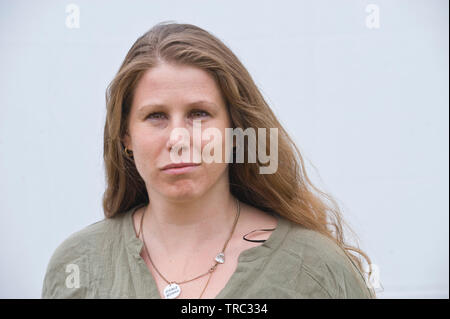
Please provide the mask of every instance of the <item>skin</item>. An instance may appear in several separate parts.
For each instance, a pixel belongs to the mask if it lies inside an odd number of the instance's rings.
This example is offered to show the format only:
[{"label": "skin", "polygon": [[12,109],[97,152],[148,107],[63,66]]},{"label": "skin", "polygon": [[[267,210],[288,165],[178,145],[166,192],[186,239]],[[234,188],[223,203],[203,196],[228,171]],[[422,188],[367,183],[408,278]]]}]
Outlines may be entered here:
[{"label": "skin", "polygon": [[[150,201],[149,205],[143,207],[136,212],[134,218],[135,229],[139,229],[140,219],[144,213],[143,229],[145,236],[145,242],[153,260],[161,272],[171,280],[180,281],[197,276],[209,268],[216,254],[221,250],[231,231],[237,209],[235,199],[229,191],[228,163],[224,161],[225,151],[225,128],[231,127],[231,121],[221,92],[211,75],[200,69],[190,66],[164,63],[146,71],[135,89],[128,125],[128,133],[122,142],[133,154],[137,169],[145,182]],[[193,162],[193,152],[201,152],[209,140],[202,140],[200,147],[195,148],[192,131],[194,119],[201,119],[202,131],[213,126],[222,132],[222,147],[223,160],[219,163],[202,163],[193,171],[180,175],[170,175],[160,169],[171,162],[170,149],[179,139],[171,139],[171,131],[175,128],[186,128],[190,133],[190,142],[191,156],[189,162]],[[204,297],[213,297],[223,288],[235,269],[240,252],[257,245],[241,240],[244,234],[258,228],[276,227],[276,221],[273,217],[253,207],[241,203],[241,212],[235,232],[226,249],[227,262],[217,269]],[[182,298],[198,298],[199,292],[207,277],[183,286]],[[161,291],[166,284],[155,272],[143,250],[141,254],[152,273]],[[189,105],[201,100],[215,104]],[[266,239],[270,234],[266,234],[256,239]]]},{"label": "skin", "polygon": [[[219,238],[226,240],[236,212],[236,205],[229,191],[228,176],[228,163],[208,163],[202,162],[194,171],[179,175],[169,175],[160,169],[171,162],[170,149],[179,139],[170,139],[170,132],[175,128],[185,128],[190,132],[191,162],[193,161],[193,152],[202,152],[194,147],[192,133],[194,118],[202,121],[202,131],[209,127],[218,128],[222,133],[224,146],[225,128],[232,125],[221,93],[213,78],[203,70],[189,66],[173,65],[164,63],[146,72],[135,89],[129,120],[128,129],[129,134],[125,137],[124,144],[128,149],[132,150],[137,169],[144,180],[151,203],[146,208],[144,224],[147,229],[161,239],[162,248],[169,255],[174,256],[183,251],[193,252],[212,239]],[[189,103],[201,100],[211,102],[215,105],[198,105],[188,106]],[[209,141],[202,140],[202,149]],[[150,104],[161,104],[165,106],[147,106]]]}]

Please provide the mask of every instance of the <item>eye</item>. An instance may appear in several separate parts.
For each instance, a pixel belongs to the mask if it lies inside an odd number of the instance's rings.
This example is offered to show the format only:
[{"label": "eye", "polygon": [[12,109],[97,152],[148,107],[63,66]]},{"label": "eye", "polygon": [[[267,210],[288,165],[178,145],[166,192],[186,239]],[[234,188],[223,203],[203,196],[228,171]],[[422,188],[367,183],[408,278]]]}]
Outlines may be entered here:
[{"label": "eye", "polygon": [[199,117],[208,116],[209,114],[208,112],[201,110],[194,110],[191,112],[191,116],[192,115],[195,117]]},{"label": "eye", "polygon": [[153,112],[155,113],[151,113],[145,118],[148,119],[163,119],[165,117],[164,113],[160,112]]}]

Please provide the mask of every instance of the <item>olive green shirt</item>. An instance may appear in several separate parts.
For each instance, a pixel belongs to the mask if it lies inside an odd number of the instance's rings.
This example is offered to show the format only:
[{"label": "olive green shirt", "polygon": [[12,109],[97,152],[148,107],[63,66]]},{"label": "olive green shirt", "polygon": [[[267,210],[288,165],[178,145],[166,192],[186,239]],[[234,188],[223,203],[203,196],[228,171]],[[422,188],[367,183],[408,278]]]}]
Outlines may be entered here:
[{"label": "olive green shirt", "polygon": [[[239,255],[237,267],[225,286],[215,298],[219,299],[264,298],[375,298],[367,287],[364,278],[353,263],[336,244],[321,234],[304,228],[273,212],[278,221],[277,227],[264,243],[246,250]],[[71,235],[56,248],[48,264],[43,283],[41,298],[161,298],[155,281],[145,262],[140,255],[143,243],[136,235],[132,217],[135,210],[143,205],[137,205],[126,212],[94,223]]]}]

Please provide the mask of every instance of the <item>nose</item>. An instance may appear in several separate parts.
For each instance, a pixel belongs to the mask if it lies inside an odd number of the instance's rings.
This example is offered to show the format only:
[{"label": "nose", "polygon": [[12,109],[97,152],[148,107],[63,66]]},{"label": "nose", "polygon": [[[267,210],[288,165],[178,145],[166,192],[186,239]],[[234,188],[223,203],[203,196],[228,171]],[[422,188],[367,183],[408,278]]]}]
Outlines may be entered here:
[{"label": "nose", "polygon": [[184,152],[185,150],[189,149],[191,142],[192,128],[186,123],[185,119],[181,116],[173,116],[170,121],[168,128],[168,136],[167,140],[166,147],[170,152],[175,145],[176,145],[179,150]]},{"label": "nose", "polygon": [[176,146],[179,151],[184,151],[189,149],[190,142],[190,138],[188,136],[180,134],[179,135],[177,131],[175,131],[175,133],[170,135],[168,139],[167,140],[166,147],[169,152]]}]

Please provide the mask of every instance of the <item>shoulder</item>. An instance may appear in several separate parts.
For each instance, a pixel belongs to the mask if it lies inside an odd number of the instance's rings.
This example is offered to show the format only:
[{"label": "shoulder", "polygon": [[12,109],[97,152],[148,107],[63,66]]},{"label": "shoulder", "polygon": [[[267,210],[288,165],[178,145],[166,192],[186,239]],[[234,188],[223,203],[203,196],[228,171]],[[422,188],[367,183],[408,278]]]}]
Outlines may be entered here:
[{"label": "shoulder", "polygon": [[89,293],[92,282],[92,267],[95,262],[93,259],[100,247],[107,231],[107,227],[110,219],[103,219],[84,228],[72,234],[59,244],[53,253],[47,266],[42,289],[41,298],[85,298]]},{"label": "shoulder", "polygon": [[[364,277],[359,270],[356,265],[333,240],[318,232],[303,227],[286,219],[283,220],[290,225],[290,226],[285,238],[279,249],[288,254],[295,265],[297,273],[297,279],[300,286],[299,289],[311,289],[311,291],[317,291],[320,298],[372,298],[371,293],[366,284]],[[307,295],[309,291],[301,291]]]}]

